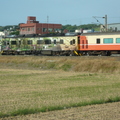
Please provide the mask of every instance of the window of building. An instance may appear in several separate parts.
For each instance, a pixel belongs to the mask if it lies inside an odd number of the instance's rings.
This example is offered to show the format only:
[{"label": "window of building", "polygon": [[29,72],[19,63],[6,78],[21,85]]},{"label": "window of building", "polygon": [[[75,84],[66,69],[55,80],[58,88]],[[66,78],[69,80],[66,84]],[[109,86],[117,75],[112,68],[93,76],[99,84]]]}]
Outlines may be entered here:
[{"label": "window of building", "polygon": [[27,43],[28,44],[32,44],[32,40],[28,40]]},{"label": "window of building", "polygon": [[113,43],[113,38],[104,38],[103,41],[103,43]]},{"label": "window of building", "polygon": [[53,31],[52,28],[48,28],[48,31],[51,32]]},{"label": "window of building", "polygon": [[115,31],[117,31],[117,27],[115,27]]},{"label": "window of building", "polygon": [[37,28],[37,30],[40,30],[40,28]]},{"label": "window of building", "polygon": [[64,44],[64,40],[62,39],[60,39],[60,44]]},{"label": "window of building", "polygon": [[32,31],[34,31],[34,28],[32,28]]},{"label": "window of building", "polygon": [[100,39],[96,39],[96,43],[99,44],[100,44]]},{"label": "window of building", "polygon": [[60,32],[62,30],[54,28],[55,33],[56,32]]},{"label": "window of building", "polygon": [[11,41],[11,45],[16,45],[16,41]]},{"label": "window of building", "polygon": [[30,28],[28,28],[28,31],[30,31]]},{"label": "window of building", "polygon": [[116,43],[120,43],[120,38],[116,38]]},{"label": "window of building", "polygon": [[47,28],[43,28],[43,30],[41,31],[46,32],[47,30]]},{"label": "window of building", "polygon": [[47,39],[49,40],[45,40],[45,44],[51,44],[51,40]]}]

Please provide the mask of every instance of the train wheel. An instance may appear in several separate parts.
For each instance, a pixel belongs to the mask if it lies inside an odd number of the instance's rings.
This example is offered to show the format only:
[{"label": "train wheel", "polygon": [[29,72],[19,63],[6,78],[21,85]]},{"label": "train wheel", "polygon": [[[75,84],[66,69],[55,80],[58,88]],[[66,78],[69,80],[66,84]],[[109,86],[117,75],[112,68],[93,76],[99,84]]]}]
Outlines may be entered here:
[{"label": "train wheel", "polygon": [[91,55],[91,52],[87,52],[86,55],[89,56]]},{"label": "train wheel", "polygon": [[107,56],[111,56],[111,52],[109,51],[107,51],[106,54]]},{"label": "train wheel", "polygon": [[106,56],[106,52],[104,51],[102,51],[100,55],[102,56]]}]

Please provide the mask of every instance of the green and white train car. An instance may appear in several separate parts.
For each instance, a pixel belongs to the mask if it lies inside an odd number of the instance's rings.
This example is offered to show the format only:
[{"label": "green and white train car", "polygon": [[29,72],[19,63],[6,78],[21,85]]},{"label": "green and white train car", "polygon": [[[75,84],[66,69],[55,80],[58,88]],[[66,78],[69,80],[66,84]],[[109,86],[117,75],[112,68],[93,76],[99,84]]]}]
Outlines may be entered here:
[{"label": "green and white train car", "polygon": [[6,55],[13,54],[11,55],[26,54],[34,54],[39,55],[37,54],[50,55],[73,55],[74,53],[78,48],[79,37],[77,36],[52,36],[54,37],[50,36],[52,37],[6,37],[2,38],[1,43],[2,44],[1,47],[1,53],[2,55]]}]

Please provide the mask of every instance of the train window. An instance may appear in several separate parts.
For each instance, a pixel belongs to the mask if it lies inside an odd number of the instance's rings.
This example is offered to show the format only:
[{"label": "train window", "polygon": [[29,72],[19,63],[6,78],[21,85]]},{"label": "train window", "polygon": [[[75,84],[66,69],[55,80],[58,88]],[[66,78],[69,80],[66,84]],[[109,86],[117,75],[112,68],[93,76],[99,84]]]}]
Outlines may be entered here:
[{"label": "train window", "polygon": [[113,38],[104,38],[103,41],[103,43],[113,43]]},{"label": "train window", "polygon": [[116,43],[120,43],[120,38],[116,38]]},{"label": "train window", "polygon": [[18,44],[21,45],[21,41],[20,40]]},{"label": "train window", "polygon": [[9,42],[8,41],[4,41],[3,40],[2,45],[9,45]]},{"label": "train window", "polygon": [[82,40],[82,47],[84,50],[84,40]]},{"label": "train window", "polygon": [[37,44],[44,44],[44,40],[37,40]]},{"label": "train window", "polygon": [[4,40],[2,45],[6,45],[6,42]]},{"label": "train window", "polygon": [[11,41],[12,46],[13,45],[16,45],[16,41]]},{"label": "train window", "polygon": [[73,43],[73,41],[70,41],[70,45],[74,44]]},{"label": "train window", "polygon": [[32,44],[32,40],[28,40],[27,43],[28,44]]},{"label": "train window", "polygon": [[60,39],[60,44],[64,44],[64,40],[62,39]]},{"label": "train window", "polygon": [[96,39],[96,43],[99,44],[100,44],[100,39]]},{"label": "train window", "polygon": [[54,40],[54,44],[56,44],[56,40]]},{"label": "train window", "polygon": [[51,40],[45,40],[45,44],[51,44]]},{"label": "train window", "polygon": [[75,44],[75,39],[73,39],[73,44]]}]

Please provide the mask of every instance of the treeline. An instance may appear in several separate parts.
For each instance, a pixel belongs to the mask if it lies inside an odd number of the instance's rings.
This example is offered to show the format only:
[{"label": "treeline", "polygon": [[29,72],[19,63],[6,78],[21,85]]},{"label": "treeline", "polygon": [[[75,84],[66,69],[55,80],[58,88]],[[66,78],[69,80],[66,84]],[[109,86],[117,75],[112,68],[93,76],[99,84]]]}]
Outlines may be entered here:
[{"label": "treeline", "polygon": [[83,25],[78,25],[80,26],[75,25],[71,26],[73,25],[66,25],[62,26],[63,28],[62,27],[63,30],[66,29],[70,31],[71,32],[73,32],[77,29],[85,29],[83,30],[94,29],[95,31],[99,31],[100,29],[100,25],[94,24],[87,24]]},{"label": "treeline", "polygon": [[[90,29],[94,29],[95,31],[99,31],[100,27],[101,26],[96,24],[92,24],[78,25],[80,26],[75,25],[71,25],[67,24],[69,25],[63,25],[62,27],[62,31],[66,29],[67,30],[70,32],[73,32],[77,29],[86,29],[84,30]],[[10,31],[14,34],[16,34],[16,30],[18,35],[19,34],[18,30],[19,32],[19,25],[10,25],[8,26],[0,26],[0,31],[6,31],[4,30],[9,31]]]},{"label": "treeline", "polygon": [[10,25],[6,26],[0,26],[0,31],[6,31],[4,30],[11,31],[15,31],[19,29],[19,26],[17,25]]}]

